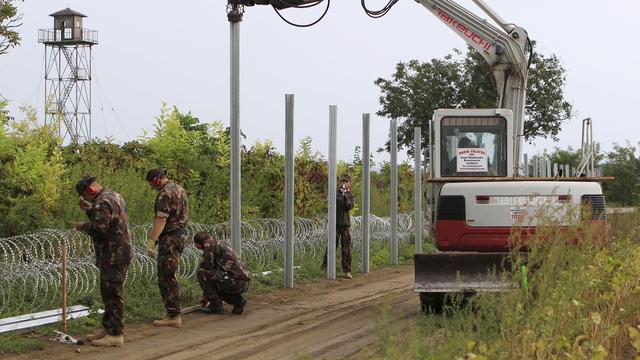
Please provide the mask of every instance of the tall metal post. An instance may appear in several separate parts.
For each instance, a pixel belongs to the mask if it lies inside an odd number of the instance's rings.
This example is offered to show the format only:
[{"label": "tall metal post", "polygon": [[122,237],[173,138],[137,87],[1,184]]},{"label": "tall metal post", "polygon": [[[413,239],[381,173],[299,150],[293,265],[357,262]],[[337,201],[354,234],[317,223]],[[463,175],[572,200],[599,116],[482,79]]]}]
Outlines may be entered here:
[{"label": "tall metal post", "polygon": [[414,127],[414,144],[415,154],[414,171],[415,187],[414,191],[415,211],[414,229],[415,239],[415,253],[417,254],[422,253],[422,244],[423,236],[422,221],[423,217],[422,212],[422,176],[421,161],[422,157],[421,140],[421,127]]},{"label": "tall metal post", "polygon": [[398,265],[398,241],[397,230],[398,224],[397,219],[398,197],[397,170],[397,120],[394,119],[390,121],[391,139],[391,170],[391,220],[391,262],[393,266]]},{"label": "tall metal post", "polygon": [[227,8],[227,14],[230,25],[230,117],[231,139],[230,191],[231,195],[231,244],[234,251],[241,257],[241,178],[240,139],[240,95],[239,86],[240,28],[240,23],[242,20],[244,9],[243,5],[233,4],[229,4]]},{"label": "tall metal post", "polygon": [[369,273],[369,268],[370,232],[370,114],[366,113],[362,117],[363,122],[362,127],[363,131],[362,142],[362,222],[362,273]]},{"label": "tall metal post", "polygon": [[285,190],[285,262],[284,266],[285,272],[284,284],[285,288],[293,288],[294,272],[294,228],[294,143],[293,138],[294,118],[293,114],[294,110],[294,94],[287,94],[285,97]]},{"label": "tall metal post", "polygon": [[328,158],[329,162],[328,187],[328,213],[327,246],[327,279],[335,280],[336,276],[335,264],[336,252],[336,203],[337,187],[336,180],[337,162],[336,158],[337,148],[337,105],[330,105],[329,112],[329,145]]}]

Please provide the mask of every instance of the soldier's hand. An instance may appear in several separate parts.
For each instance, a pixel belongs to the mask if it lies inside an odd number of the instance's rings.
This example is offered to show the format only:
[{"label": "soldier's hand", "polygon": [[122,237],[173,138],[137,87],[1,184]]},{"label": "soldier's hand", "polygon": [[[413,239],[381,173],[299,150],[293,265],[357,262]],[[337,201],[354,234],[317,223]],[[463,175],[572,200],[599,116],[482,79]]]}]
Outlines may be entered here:
[{"label": "soldier's hand", "polygon": [[203,295],[200,301],[200,303],[201,307],[205,308],[205,306],[206,308],[209,302],[207,297]]},{"label": "soldier's hand", "polygon": [[91,210],[92,206],[92,204],[88,201],[87,201],[82,197],[81,196],[79,202],[79,206],[83,211],[87,211]]},{"label": "soldier's hand", "polygon": [[199,268],[196,274],[198,279],[202,278],[202,279],[206,281],[208,279],[207,274],[208,273],[205,269],[201,268]]},{"label": "soldier's hand", "polygon": [[73,228],[78,231],[82,231],[85,225],[85,222],[76,222],[73,224]]},{"label": "soldier's hand", "polygon": [[155,257],[157,256],[156,245],[157,241],[150,239],[148,239],[147,248],[147,252],[150,257]]}]

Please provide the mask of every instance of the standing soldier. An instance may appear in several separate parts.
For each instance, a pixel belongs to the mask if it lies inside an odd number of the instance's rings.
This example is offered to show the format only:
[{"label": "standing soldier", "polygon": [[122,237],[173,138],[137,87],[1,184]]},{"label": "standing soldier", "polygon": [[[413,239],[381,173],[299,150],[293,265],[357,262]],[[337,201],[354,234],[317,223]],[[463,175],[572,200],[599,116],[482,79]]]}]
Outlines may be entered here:
[{"label": "standing soldier", "polygon": [[76,189],[81,197],[80,202],[81,209],[85,211],[90,221],[75,223],[74,228],[91,236],[96,256],[96,264],[100,272],[100,290],[105,309],[102,321],[103,329],[97,333],[87,336],[87,340],[91,340],[92,345],[101,346],[124,346],[123,331],[124,327],[123,316],[124,311],[123,290],[123,284],[133,253],[128,223],[128,216],[125,201],[119,194],[101,186],[95,181],[95,177],[85,176],[76,185]]},{"label": "standing soldier", "polygon": [[[351,251],[352,247],[350,231],[350,217],[349,212],[354,206],[354,197],[350,191],[351,179],[349,175],[345,174],[341,177],[340,185],[337,190],[336,203],[336,248],[341,244],[341,264],[345,279],[352,279],[351,268],[351,259],[352,261]],[[327,262],[327,250],[325,254],[322,267],[326,270]]]},{"label": "standing soldier", "polygon": [[146,179],[149,183],[158,193],[154,205],[155,218],[147,246],[150,256],[156,256],[156,244],[158,248],[157,257],[158,283],[161,295],[168,315],[162,319],[153,321],[154,325],[181,328],[181,317],[180,290],[176,275],[179,263],[179,259],[185,245],[187,234],[186,228],[188,221],[188,201],[186,192],[182,187],[169,180],[162,169],[152,169],[147,172]]},{"label": "standing soldier", "polygon": [[217,241],[208,232],[198,232],[194,237],[194,243],[195,247],[203,251],[203,259],[197,271],[197,279],[203,291],[203,296],[201,302],[202,307],[206,307],[209,302],[208,311],[213,314],[223,314],[223,301],[233,305],[232,314],[242,314],[247,301],[240,295],[248,290],[250,282],[250,274],[246,269],[243,263],[232,249],[226,245]]}]

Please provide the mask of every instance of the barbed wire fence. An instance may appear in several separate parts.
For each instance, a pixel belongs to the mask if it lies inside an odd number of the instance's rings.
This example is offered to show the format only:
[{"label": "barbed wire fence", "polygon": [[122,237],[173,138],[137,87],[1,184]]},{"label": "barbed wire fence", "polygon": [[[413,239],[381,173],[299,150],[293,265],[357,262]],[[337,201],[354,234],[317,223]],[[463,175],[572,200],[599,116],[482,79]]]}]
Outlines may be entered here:
[{"label": "barbed wire fence", "polygon": [[[0,239],[0,318],[11,315],[49,309],[59,306],[61,293],[62,249],[66,246],[68,255],[67,270],[68,296],[76,298],[92,295],[99,287],[99,272],[96,266],[92,242],[87,235],[74,230],[44,229],[34,233]],[[242,242],[243,260],[253,273],[276,270],[268,268],[282,264],[284,240],[284,221],[280,219],[255,219],[242,222]],[[326,218],[295,218],[295,263],[302,263],[301,259],[315,258],[320,262],[326,245],[327,223]],[[152,224],[131,226],[134,257],[128,271],[125,285],[134,285],[143,279],[156,281],[156,261],[146,253],[146,243]],[[188,240],[180,260],[179,277],[193,279],[202,254],[193,246],[192,237],[197,231],[207,231],[215,238],[229,244],[230,226],[229,222],[217,224],[188,224]],[[391,219],[371,215],[370,220],[371,247],[379,249],[390,245]],[[413,237],[413,223],[411,214],[400,214],[398,218],[398,241],[406,241]],[[362,218],[356,215],[352,220],[351,231],[353,244],[354,258],[361,252],[362,245],[361,228]]]}]

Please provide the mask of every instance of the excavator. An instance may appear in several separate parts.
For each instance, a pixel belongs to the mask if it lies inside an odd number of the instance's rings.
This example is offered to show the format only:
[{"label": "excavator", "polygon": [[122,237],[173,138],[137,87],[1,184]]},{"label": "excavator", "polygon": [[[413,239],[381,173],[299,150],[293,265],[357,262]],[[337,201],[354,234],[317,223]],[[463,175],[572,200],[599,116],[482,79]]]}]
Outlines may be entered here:
[{"label": "excavator", "polygon": [[415,290],[419,293],[423,309],[430,307],[440,311],[445,294],[453,292],[468,294],[503,291],[514,288],[514,284],[504,280],[500,271],[511,271],[508,254],[511,249],[513,233],[518,232],[520,244],[535,236],[540,214],[544,213],[555,218],[555,223],[562,228],[574,227],[585,214],[573,214],[571,208],[587,209],[589,218],[601,229],[606,229],[606,206],[600,183],[603,178],[581,176],[549,178],[536,178],[524,177],[523,153],[525,104],[528,74],[532,53],[531,42],[525,29],[502,19],[482,0],[473,0],[499,27],[493,25],[451,0],[416,0],[474,49],[480,53],[491,68],[499,94],[497,109],[440,109],[435,111],[429,125],[430,174],[427,201],[432,233],[437,249],[436,253],[415,255]]},{"label": "excavator", "polygon": [[[524,120],[527,81],[532,52],[532,46],[526,29],[505,21],[482,0],[472,1],[499,26],[497,27],[452,0],[415,0],[483,56],[492,71],[499,94],[496,109],[437,109],[429,123],[427,214],[430,220],[430,231],[437,249],[435,253],[415,254],[415,291],[419,293],[423,310],[431,309],[437,311],[441,308],[446,294],[451,293],[473,294],[511,290],[515,285],[504,280],[499,272],[512,270],[508,255],[513,244],[511,239],[515,231],[520,233],[522,243],[535,236],[541,210],[548,207],[562,229],[576,226],[578,218],[588,218],[606,230],[606,206],[600,182],[608,179],[596,177],[591,173],[565,177],[539,178],[526,177],[523,164]],[[278,9],[318,2],[307,0],[236,0],[251,5],[270,4]],[[587,209],[588,214],[574,214],[569,208]]]}]

